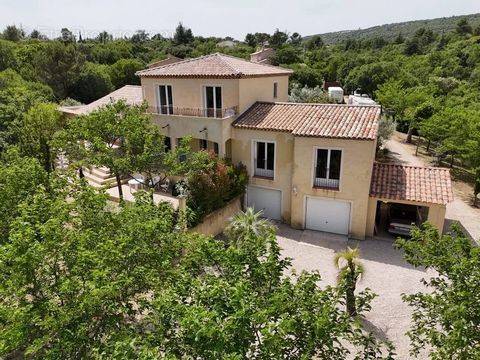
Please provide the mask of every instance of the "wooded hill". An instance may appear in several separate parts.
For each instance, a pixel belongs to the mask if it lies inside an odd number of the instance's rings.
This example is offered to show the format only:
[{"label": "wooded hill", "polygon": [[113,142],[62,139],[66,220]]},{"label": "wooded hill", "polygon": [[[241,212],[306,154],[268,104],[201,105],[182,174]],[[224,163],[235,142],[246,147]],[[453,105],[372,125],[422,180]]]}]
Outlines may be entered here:
[{"label": "wooded hill", "polygon": [[[326,44],[333,44],[351,39],[358,40],[371,39],[376,37],[380,37],[388,41],[394,40],[400,34],[406,38],[412,37],[421,27],[437,33],[449,32],[455,29],[456,25],[460,19],[465,18],[472,26],[476,26],[480,24],[480,13],[467,15],[446,17],[431,19],[411,21],[396,23],[386,24],[363,29],[332,32],[322,34],[318,34]],[[315,35],[310,36],[305,36],[306,39]]]}]

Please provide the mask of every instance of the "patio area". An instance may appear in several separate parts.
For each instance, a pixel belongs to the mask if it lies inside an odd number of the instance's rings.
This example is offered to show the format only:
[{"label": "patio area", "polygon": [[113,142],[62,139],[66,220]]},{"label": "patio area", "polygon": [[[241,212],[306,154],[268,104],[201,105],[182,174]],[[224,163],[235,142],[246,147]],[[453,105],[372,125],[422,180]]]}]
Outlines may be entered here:
[{"label": "patio area", "polygon": [[[170,203],[175,210],[179,208],[179,200],[177,197],[161,192],[154,192],[153,197],[154,203],[158,204],[161,202],[166,202]],[[134,193],[141,190],[141,188],[132,187],[125,183],[122,187],[123,197],[125,201],[130,202],[135,202]],[[117,186],[115,186],[105,190],[109,196],[111,200],[118,203],[120,200],[119,194]]]}]

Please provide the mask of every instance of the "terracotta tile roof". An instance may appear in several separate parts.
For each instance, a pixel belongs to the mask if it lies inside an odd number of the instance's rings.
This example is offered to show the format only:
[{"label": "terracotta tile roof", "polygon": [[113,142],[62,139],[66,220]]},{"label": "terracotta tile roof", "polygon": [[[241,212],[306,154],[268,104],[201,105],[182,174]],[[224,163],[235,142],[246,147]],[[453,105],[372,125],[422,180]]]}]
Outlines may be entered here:
[{"label": "terracotta tile roof", "polygon": [[87,105],[73,106],[68,106],[60,107],[59,110],[63,112],[68,114],[79,115],[87,114],[95,110],[112,102],[117,101],[121,99],[126,101],[127,104],[134,105],[140,105],[143,101],[142,87],[134,85],[125,85],[124,87],[120,88],[105,96]]},{"label": "terracotta tile roof", "polygon": [[444,168],[411,166],[392,164],[374,163],[370,191],[370,196],[373,197],[395,200],[404,200],[445,205],[453,200],[453,192],[449,170]]},{"label": "terracotta tile roof", "polygon": [[303,136],[356,139],[363,140],[374,140],[376,137],[381,110],[380,106],[360,106],[329,104],[280,103],[257,102],[246,111],[234,122],[233,126],[239,128],[293,132],[292,135]]},{"label": "terracotta tile roof", "polygon": [[291,70],[269,65],[255,63],[242,59],[218,53],[213,54],[160,66],[139,71],[135,74],[142,77],[169,77],[192,78],[238,78],[283,75],[289,75],[294,72]]}]

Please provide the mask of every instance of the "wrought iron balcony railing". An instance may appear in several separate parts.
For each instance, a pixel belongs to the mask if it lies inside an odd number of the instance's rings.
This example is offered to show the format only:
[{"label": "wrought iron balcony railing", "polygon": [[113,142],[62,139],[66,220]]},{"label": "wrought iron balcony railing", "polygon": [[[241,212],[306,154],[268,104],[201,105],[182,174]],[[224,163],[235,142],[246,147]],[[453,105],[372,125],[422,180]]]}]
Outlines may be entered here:
[{"label": "wrought iron balcony railing", "polygon": [[335,189],[339,189],[339,179],[331,179],[319,178],[315,177],[314,180],[314,187],[324,188]]},{"label": "wrought iron balcony railing", "polygon": [[273,170],[258,168],[255,167],[254,172],[254,176],[262,177],[267,178],[272,178],[273,180],[274,174],[274,170]]},{"label": "wrought iron balcony railing", "polygon": [[218,109],[212,108],[189,108],[170,106],[158,106],[156,107],[149,107],[148,110],[151,113],[166,115],[173,115],[188,116],[197,117],[224,118],[228,118],[234,116],[238,114],[238,106],[231,107],[227,108]]}]

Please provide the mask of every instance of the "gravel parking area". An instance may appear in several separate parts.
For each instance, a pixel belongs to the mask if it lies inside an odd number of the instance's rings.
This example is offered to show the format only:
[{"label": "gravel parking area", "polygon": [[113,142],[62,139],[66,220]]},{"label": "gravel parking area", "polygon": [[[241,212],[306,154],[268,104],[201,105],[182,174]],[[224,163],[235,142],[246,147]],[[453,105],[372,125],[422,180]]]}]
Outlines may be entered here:
[{"label": "gravel parking area", "polygon": [[[412,293],[426,290],[420,282],[422,278],[429,277],[429,272],[410,266],[403,258],[402,252],[393,248],[391,241],[381,240],[350,241],[344,236],[305,230],[295,230],[283,224],[277,224],[278,228],[277,237],[279,243],[283,250],[283,255],[292,258],[293,266],[298,272],[304,270],[319,270],[325,285],[336,283],[337,271],[333,263],[334,254],[345,249],[347,245],[353,247],[358,245],[365,270],[365,274],[358,287],[360,289],[368,287],[379,296],[372,302],[372,309],[366,316],[366,327],[381,339],[388,339],[396,346],[397,359],[412,359],[409,355],[409,340],[405,333],[409,328],[411,311],[401,298],[401,293]],[[424,354],[421,358],[427,358]]]}]

